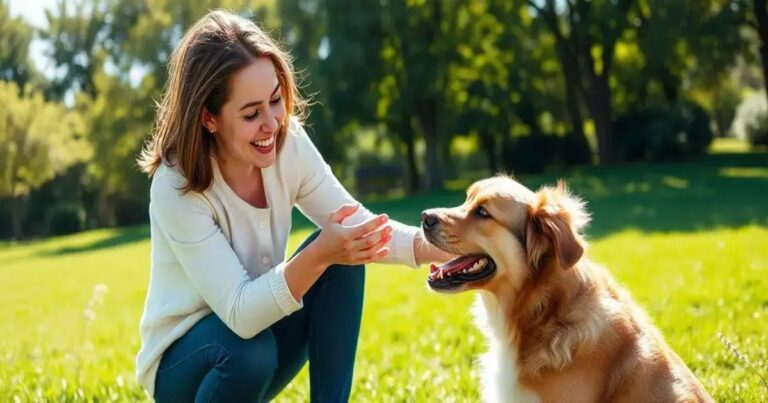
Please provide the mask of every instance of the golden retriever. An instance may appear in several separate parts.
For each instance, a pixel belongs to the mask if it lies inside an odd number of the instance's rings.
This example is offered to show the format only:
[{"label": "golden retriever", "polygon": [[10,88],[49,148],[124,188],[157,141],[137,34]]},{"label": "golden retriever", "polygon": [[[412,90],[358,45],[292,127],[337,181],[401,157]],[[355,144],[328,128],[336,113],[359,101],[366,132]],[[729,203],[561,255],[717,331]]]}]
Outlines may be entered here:
[{"label": "golden retriever", "polygon": [[713,400],[686,365],[671,349],[649,319],[614,280],[606,269],[589,260],[585,253],[586,244],[581,232],[590,219],[582,201],[570,194],[561,181],[556,188],[544,187],[535,193],[509,177],[500,176],[475,182],[468,190],[466,201],[456,208],[431,209],[422,213],[422,226],[427,240],[439,248],[461,256],[440,266],[432,265],[427,283],[431,289],[445,294],[478,289],[477,320],[488,338],[489,350],[482,359],[484,370],[482,377],[484,400],[494,402],[708,402]]}]

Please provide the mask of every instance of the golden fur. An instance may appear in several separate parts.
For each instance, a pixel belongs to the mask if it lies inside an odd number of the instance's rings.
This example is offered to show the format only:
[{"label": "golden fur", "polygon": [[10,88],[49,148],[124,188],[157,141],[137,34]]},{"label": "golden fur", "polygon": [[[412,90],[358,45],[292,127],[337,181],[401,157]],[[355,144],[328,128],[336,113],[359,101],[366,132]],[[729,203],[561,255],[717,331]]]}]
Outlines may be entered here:
[{"label": "golden fur", "polygon": [[545,187],[534,193],[510,178],[501,176],[480,181],[470,187],[464,204],[455,208],[427,210],[424,215],[431,217],[432,225],[424,230],[428,240],[444,250],[461,255],[487,255],[496,263],[496,271],[491,277],[478,281],[470,281],[451,291],[479,290],[479,321],[489,339],[490,351],[484,358],[484,397],[490,401],[596,402],[707,402],[712,400],[688,367],[671,349],[651,322],[603,267],[592,262],[586,255],[586,243],[581,234],[589,219],[582,202],[570,194],[561,182],[555,188]]}]

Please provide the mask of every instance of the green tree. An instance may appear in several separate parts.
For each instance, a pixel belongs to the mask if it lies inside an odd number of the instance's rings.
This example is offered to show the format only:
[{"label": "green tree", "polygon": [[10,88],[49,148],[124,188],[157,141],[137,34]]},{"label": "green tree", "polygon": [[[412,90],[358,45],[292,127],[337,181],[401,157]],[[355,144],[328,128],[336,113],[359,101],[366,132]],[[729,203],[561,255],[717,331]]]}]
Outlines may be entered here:
[{"label": "green tree", "polygon": [[14,236],[18,239],[23,238],[22,221],[24,213],[24,198],[32,190],[40,186],[76,163],[90,157],[90,149],[82,137],[82,124],[78,116],[57,103],[45,101],[42,94],[28,88],[21,94],[17,84],[0,81],[0,162],[0,196],[12,198],[11,219]]},{"label": "green tree", "polygon": [[141,148],[145,134],[150,131],[151,121],[146,120],[148,107],[140,92],[113,76],[100,72],[94,78],[95,98],[82,93],[77,98],[77,108],[84,120],[84,128],[85,138],[93,149],[93,157],[87,161],[87,176],[90,187],[95,188],[97,200],[96,211],[101,226],[116,226],[115,201],[121,197],[145,197],[147,182],[145,177],[136,170],[135,162],[137,153]]},{"label": "green tree", "polygon": [[48,55],[54,63],[57,72],[48,93],[55,98],[62,99],[68,91],[81,91],[95,97],[95,85],[93,81],[95,74],[103,69],[106,57],[105,49],[107,18],[105,11],[106,0],[59,0],[54,11],[46,9],[45,13],[48,24],[47,29],[40,31],[41,38],[48,43]]},{"label": "green tree", "polygon": [[[381,61],[383,68],[379,82],[381,97],[388,97],[379,100],[377,109],[379,116],[394,116],[384,122],[394,124],[389,131],[405,130],[402,139],[409,142],[414,139],[408,130],[414,128],[425,139],[425,185],[429,190],[440,189],[443,184],[441,161],[455,124],[456,95],[461,92],[461,83],[454,81],[456,64],[460,56],[458,51],[472,39],[464,37],[455,29],[468,14],[466,8],[471,8],[473,3],[431,0],[417,1],[404,1],[392,0],[383,4],[384,36]],[[413,146],[409,143],[409,160]],[[412,116],[413,120],[409,122],[408,116]]]},{"label": "green tree", "polygon": [[12,82],[16,82],[20,88],[24,88],[27,83],[38,85],[42,83],[42,79],[30,61],[28,53],[33,34],[33,30],[20,18],[11,18],[7,4],[3,1],[0,1],[0,80]]},{"label": "green tree", "polygon": [[[558,2],[554,0],[528,0],[529,4],[545,22],[555,37],[562,68],[566,79],[566,91],[577,89],[586,104],[595,126],[598,142],[598,153],[601,162],[608,163],[614,160],[612,145],[613,129],[612,125],[613,113],[612,88],[610,82],[617,43],[629,26],[628,13],[637,0],[571,0],[564,2]],[[577,109],[569,107],[572,117]],[[567,96],[571,103],[574,94]]]}]

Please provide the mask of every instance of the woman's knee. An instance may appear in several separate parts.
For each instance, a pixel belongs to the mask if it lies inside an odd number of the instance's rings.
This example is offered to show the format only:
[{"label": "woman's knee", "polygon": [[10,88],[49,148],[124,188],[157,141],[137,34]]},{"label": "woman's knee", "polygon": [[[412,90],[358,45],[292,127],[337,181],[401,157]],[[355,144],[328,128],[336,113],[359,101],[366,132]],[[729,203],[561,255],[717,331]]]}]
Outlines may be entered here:
[{"label": "woman's knee", "polygon": [[365,265],[343,265],[338,264],[329,266],[323,275],[325,278],[326,283],[334,284],[333,288],[345,290],[354,295],[363,293],[365,281]]},{"label": "woman's knee", "polygon": [[221,364],[223,370],[236,381],[243,382],[255,386],[270,383],[277,366],[277,345],[271,330],[267,329],[250,339],[237,338],[237,340],[228,340],[224,348],[226,352],[226,357]]}]

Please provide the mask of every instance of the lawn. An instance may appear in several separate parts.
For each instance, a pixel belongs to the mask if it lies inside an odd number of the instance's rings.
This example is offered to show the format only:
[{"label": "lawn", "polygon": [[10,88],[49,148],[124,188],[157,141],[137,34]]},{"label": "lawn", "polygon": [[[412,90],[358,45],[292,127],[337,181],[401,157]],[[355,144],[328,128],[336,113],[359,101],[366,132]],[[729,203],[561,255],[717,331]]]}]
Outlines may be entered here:
[{"label": "lawn", "polygon": [[[531,188],[563,176],[575,191],[587,200],[594,219],[588,232],[591,257],[609,267],[653,318],[671,344],[718,401],[761,401],[768,393],[759,376],[726,348],[717,336],[719,332],[752,361],[755,368],[768,378],[768,153],[721,153],[688,163],[630,165],[606,168],[594,167],[519,178]],[[147,227],[95,231],[16,245],[0,244],[0,401],[135,401],[145,398],[133,378],[134,356],[139,347],[138,325],[148,280],[149,246]],[[483,337],[473,326],[470,311],[474,295],[443,296],[429,292],[424,286],[425,270],[375,265],[369,267],[364,316],[353,393],[353,401],[477,401],[480,393],[473,361],[484,349]],[[458,183],[455,190],[369,204],[370,208],[414,224],[422,208],[459,203],[464,198]],[[279,396],[278,401],[307,401],[307,369]],[[290,251],[312,230],[306,220],[296,217]]]}]

